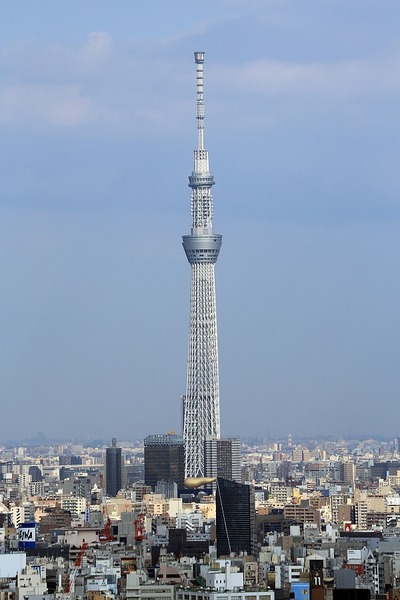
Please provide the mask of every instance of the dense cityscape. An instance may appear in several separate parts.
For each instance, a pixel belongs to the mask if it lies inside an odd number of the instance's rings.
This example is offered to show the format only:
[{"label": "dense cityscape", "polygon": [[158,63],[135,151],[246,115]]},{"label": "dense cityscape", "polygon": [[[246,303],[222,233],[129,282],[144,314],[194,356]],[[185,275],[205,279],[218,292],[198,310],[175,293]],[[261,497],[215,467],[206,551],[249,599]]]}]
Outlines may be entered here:
[{"label": "dense cityscape", "polygon": [[184,249],[192,270],[186,392],[182,398],[182,435],[174,431],[156,432],[135,443],[110,440],[106,443],[48,443],[43,433],[41,442],[0,447],[0,600],[83,598],[93,600],[104,598],[186,600],[307,600],[397,597],[400,577],[400,437],[393,440],[299,440],[288,433],[285,439],[257,442],[221,436],[215,278],[214,271],[223,237],[213,231],[212,177],[204,138],[203,52],[195,52],[198,141],[190,180],[191,233],[183,237]]},{"label": "dense cityscape", "polygon": [[144,444],[113,441],[107,448],[81,444],[39,445],[13,448],[2,446],[0,452],[1,534],[0,577],[2,598],[124,597],[173,598],[285,598],[288,594],[349,596],[355,593],[373,597],[383,596],[396,587],[400,573],[400,440],[311,440],[300,443],[289,434],[286,440],[269,443],[240,442],[239,480],[233,479],[220,467],[215,489],[184,489],[183,438],[171,432],[145,438]]}]

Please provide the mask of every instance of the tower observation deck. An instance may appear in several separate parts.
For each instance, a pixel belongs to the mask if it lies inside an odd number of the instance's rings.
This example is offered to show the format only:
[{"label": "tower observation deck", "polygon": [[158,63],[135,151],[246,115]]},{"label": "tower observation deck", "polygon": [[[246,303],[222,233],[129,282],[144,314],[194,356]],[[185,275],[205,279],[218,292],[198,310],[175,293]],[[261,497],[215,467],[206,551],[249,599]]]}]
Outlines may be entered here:
[{"label": "tower observation deck", "polygon": [[205,476],[204,461],[204,443],[206,439],[220,439],[219,379],[215,279],[214,266],[217,261],[222,241],[222,235],[213,232],[212,220],[213,216],[213,206],[212,189],[214,179],[209,169],[208,151],[204,147],[204,115],[203,76],[204,52],[194,52],[197,75],[197,126],[198,138],[197,148],[194,152],[194,164],[193,171],[189,177],[189,186],[191,190],[191,211],[192,223],[190,235],[183,236],[183,246],[191,268],[190,317],[186,392],[182,399],[183,407],[183,435],[185,446],[185,477],[201,477]]}]

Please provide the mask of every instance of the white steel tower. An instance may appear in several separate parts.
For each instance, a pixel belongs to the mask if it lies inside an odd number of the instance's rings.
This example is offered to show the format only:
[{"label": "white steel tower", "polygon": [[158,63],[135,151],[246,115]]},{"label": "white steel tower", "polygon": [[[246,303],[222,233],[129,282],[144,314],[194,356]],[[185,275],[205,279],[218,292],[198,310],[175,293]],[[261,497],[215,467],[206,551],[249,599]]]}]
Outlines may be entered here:
[{"label": "white steel tower", "polygon": [[192,226],[190,235],[183,236],[183,246],[191,268],[190,328],[189,335],[186,393],[183,397],[183,436],[185,444],[185,477],[204,477],[204,440],[209,439],[220,439],[219,379],[216,306],[214,266],[218,257],[222,241],[222,235],[214,233],[212,225],[213,203],[211,189],[215,181],[209,170],[208,152],[204,147],[204,117],[203,74],[204,52],[195,52],[195,60],[197,71],[197,118],[198,144],[194,154],[194,168],[189,180],[189,186],[192,190],[191,199]]}]

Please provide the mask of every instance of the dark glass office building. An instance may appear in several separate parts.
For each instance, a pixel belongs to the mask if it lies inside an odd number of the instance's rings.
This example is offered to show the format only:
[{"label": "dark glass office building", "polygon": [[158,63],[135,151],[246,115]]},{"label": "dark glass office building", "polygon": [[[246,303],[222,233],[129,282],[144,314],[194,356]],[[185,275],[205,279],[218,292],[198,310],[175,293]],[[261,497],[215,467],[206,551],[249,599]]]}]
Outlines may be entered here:
[{"label": "dark glass office building", "polygon": [[163,481],[168,482],[173,481],[178,485],[178,489],[183,489],[184,473],[184,442],[182,437],[174,434],[149,435],[145,438],[144,443],[145,483],[154,489],[158,482]]},{"label": "dark glass office building", "polygon": [[116,438],[113,438],[111,447],[106,448],[105,471],[106,492],[107,496],[115,497],[122,487],[122,453],[121,448],[117,447],[117,442]]},{"label": "dark glass office building", "polygon": [[255,504],[254,489],[250,486],[219,477],[217,479],[216,502],[216,522],[217,544],[217,557],[229,556],[233,553],[237,555],[244,552],[250,555],[254,555],[256,544],[255,511]]}]

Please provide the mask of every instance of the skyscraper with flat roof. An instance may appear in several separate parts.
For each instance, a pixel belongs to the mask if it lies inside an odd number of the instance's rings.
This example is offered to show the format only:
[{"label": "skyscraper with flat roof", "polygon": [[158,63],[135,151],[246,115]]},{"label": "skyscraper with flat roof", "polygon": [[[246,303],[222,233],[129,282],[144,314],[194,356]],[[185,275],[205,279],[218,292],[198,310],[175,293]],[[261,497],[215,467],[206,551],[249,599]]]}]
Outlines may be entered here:
[{"label": "skyscraper with flat roof", "polygon": [[111,447],[106,448],[105,469],[105,476],[106,492],[107,496],[115,497],[122,487],[122,453],[121,448],[117,447],[117,442],[116,437],[112,439]]},{"label": "skyscraper with flat roof", "polygon": [[239,439],[233,438],[220,439],[206,438],[204,445],[204,455],[205,477],[220,477],[236,481],[241,483],[241,448]]},{"label": "skyscraper with flat roof", "polygon": [[145,438],[144,443],[145,483],[154,490],[157,484],[162,481],[167,483],[175,482],[179,488],[183,488],[184,470],[184,442],[182,437],[174,434],[161,434],[157,435],[150,435]]},{"label": "skyscraper with flat roof", "polygon": [[217,478],[216,501],[216,525],[217,547],[217,557],[229,556],[233,553],[238,555],[245,552],[250,555],[255,553],[256,545],[256,521],[254,489],[250,486],[219,477]]},{"label": "skyscraper with flat roof", "polygon": [[220,439],[219,377],[217,331],[216,300],[214,267],[217,261],[222,241],[222,235],[213,232],[213,200],[211,190],[214,180],[209,167],[208,151],[204,148],[204,111],[203,78],[204,52],[195,52],[195,59],[197,74],[197,121],[198,141],[197,148],[194,152],[194,167],[189,179],[189,186],[192,190],[191,197],[191,211],[192,223],[190,235],[183,236],[183,246],[191,268],[190,318],[186,392],[182,399],[183,405],[183,436],[185,444],[185,477],[201,477],[205,476],[204,453],[204,443],[207,438]]}]

